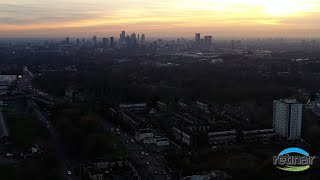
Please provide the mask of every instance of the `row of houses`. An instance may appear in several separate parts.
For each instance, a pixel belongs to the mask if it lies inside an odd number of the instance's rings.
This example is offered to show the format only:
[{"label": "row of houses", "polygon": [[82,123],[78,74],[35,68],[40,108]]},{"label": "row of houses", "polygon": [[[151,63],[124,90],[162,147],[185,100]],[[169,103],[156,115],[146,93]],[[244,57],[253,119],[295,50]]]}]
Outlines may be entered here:
[{"label": "row of houses", "polygon": [[[206,113],[210,113],[209,107],[209,103],[207,103],[200,101],[196,101],[195,103],[196,107],[200,109],[201,110]],[[167,104],[163,102],[159,101],[157,101],[156,105],[158,109],[162,112],[167,112]],[[190,106],[187,104],[181,101],[178,101],[177,106],[178,104],[179,109],[184,111],[188,111],[190,110]]]},{"label": "row of houses", "polygon": [[[199,143],[206,145],[230,144],[238,142],[250,143],[257,142],[264,142],[270,140],[275,136],[274,129],[265,129],[249,131],[240,131],[232,130],[231,126],[218,129],[214,128],[217,122],[214,118],[206,113],[199,113],[191,111],[188,111],[189,107],[187,104],[179,101],[177,104],[181,109],[172,114],[165,113],[165,115],[166,121],[170,128],[167,134],[170,137],[175,141],[190,147],[200,145]],[[110,108],[110,112],[115,116],[116,114],[124,121],[132,125],[135,130],[135,139],[146,144],[154,144],[158,146],[165,146],[170,144],[169,139],[163,136],[154,136],[154,130],[146,126],[141,126],[141,124],[148,125],[148,118],[152,118],[156,119],[155,123],[161,121],[161,113],[154,112],[151,116],[147,112],[146,103],[140,103],[136,104],[123,104],[116,108]],[[166,112],[167,110],[167,104],[157,100],[156,107],[157,111]],[[195,103],[202,112],[209,111],[209,104],[198,101]],[[231,120],[229,121],[234,122],[238,120],[225,113],[222,113],[221,116]],[[221,129],[229,129],[225,131],[221,131]]]},{"label": "row of houses", "polygon": [[[121,121],[126,123],[131,126],[134,131],[136,140],[145,144],[153,144],[157,146],[166,146],[170,145],[170,140],[162,135],[156,135],[154,134],[154,130],[149,127],[148,126],[146,121],[144,115],[148,114],[146,110],[146,103],[138,103],[136,104],[120,104],[118,108],[109,108],[109,111],[114,119],[117,115],[118,120],[122,120]],[[166,105],[163,103],[158,102],[159,106],[162,108],[163,112],[166,111]],[[144,114],[141,117],[140,114]]]},{"label": "row of houses", "polygon": [[136,130],[135,135],[136,140],[137,140],[144,143],[145,144],[155,144],[157,146],[166,146],[170,145],[169,139],[165,137],[161,136],[155,136],[152,130],[153,129],[147,128],[145,129],[140,129]]},{"label": "row of houses", "polygon": [[[235,143],[239,141],[246,143],[267,142],[271,140],[271,139],[275,137],[275,133],[274,129],[263,129],[259,130],[255,130],[238,132],[235,130],[224,131],[214,132],[210,132],[206,133],[207,137],[208,144],[214,145],[225,144],[231,144]],[[172,133],[176,141],[178,141],[188,146],[191,146],[196,138],[196,134],[193,133],[184,128],[172,127]]]}]

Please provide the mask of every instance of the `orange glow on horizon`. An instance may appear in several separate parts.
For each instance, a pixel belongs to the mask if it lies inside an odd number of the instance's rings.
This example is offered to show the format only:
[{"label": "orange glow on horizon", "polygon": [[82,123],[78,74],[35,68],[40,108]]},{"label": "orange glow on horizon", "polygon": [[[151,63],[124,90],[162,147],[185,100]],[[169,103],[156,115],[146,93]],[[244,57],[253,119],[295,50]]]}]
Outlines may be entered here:
[{"label": "orange glow on horizon", "polygon": [[[114,31],[118,28],[119,31],[125,28],[142,31],[152,34],[161,31],[171,36],[184,29],[193,29],[201,32],[203,27],[208,31],[215,33],[215,29],[223,30],[233,32],[229,28],[238,28],[242,31],[265,29],[264,28],[272,29],[276,32],[284,31],[285,29],[310,31],[313,35],[315,30],[320,29],[320,25],[317,23],[320,19],[320,2],[316,0],[239,0],[218,1],[206,0],[176,0],[175,2],[167,0],[163,0],[160,2],[152,2],[145,0],[121,0],[117,3],[108,1],[94,0],[87,2],[84,0],[59,0],[62,4],[54,4],[54,2],[44,0],[42,3],[30,3],[29,6],[27,0],[15,0],[14,2],[7,0],[1,0],[5,2],[0,2],[0,9],[11,8],[11,11],[0,12],[0,24],[0,37],[11,35],[19,35],[20,33],[32,36],[38,33],[45,34],[48,29],[51,32],[58,31],[53,36],[64,35],[63,30],[80,34],[85,30],[89,33],[108,31]],[[20,11],[30,12],[30,16],[26,18]],[[69,9],[64,7],[73,7]],[[40,11],[41,8],[45,9]]]}]

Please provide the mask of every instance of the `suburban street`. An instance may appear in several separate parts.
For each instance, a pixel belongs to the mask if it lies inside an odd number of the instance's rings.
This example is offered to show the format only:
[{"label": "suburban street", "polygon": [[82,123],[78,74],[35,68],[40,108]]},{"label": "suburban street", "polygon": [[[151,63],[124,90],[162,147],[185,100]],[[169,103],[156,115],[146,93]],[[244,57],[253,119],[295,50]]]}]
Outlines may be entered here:
[{"label": "suburban street", "polygon": [[[106,131],[118,136],[122,144],[126,146],[129,152],[129,156],[138,166],[142,167],[139,171],[141,179],[152,179],[159,180],[168,179],[172,179],[165,164],[163,155],[154,153],[143,149],[143,145],[136,141],[134,137],[124,132],[117,126],[105,120],[100,118],[101,125],[103,126]],[[64,153],[63,146],[59,141],[59,135],[54,127],[50,123],[47,119],[43,112],[41,112],[40,107],[36,104],[30,98],[28,101],[28,105],[33,108],[35,113],[37,117],[47,128],[53,140],[56,145],[57,151],[57,155],[61,162],[63,162],[61,167],[61,175],[65,180],[68,176],[66,171],[72,171],[71,165],[66,158]],[[20,82],[19,86],[21,90],[28,90],[32,95],[46,99],[52,101],[60,102],[64,99],[52,96],[46,93],[40,91],[32,87],[32,83],[31,81],[34,76],[25,66],[23,74],[23,77]],[[72,177],[72,179],[76,179],[76,177]],[[74,173],[71,174],[74,176]]]},{"label": "suburban street", "polygon": [[29,92],[31,94],[38,97],[44,98],[44,99],[56,102],[61,102],[65,101],[65,99],[57,97],[51,95],[41,91],[37,89],[32,86],[32,78],[34,78],[34,75],[30,72],[26,66],[23,69],[23,75],[18,86],[21,89],[19,90],[24,90]]},{"label": "suburban street", "polygon": [[136,141],[134,137],[123,131],[118,127],[110,122],[107,121],[103,119],[100,119],[100,121],[103,126],[105,130],[118,136],[120,140],[127,148],[128,149],[130,158],[132,158],[136,163],[137,164],[142,167],[140,173],[144,173],[140,175],[142,179],[153,179],[157,180],[172,179],[172,177],[170,176],[165,164],[163,157],[161,154],[156,154],[146,150],[142,146],[138,141]]}]

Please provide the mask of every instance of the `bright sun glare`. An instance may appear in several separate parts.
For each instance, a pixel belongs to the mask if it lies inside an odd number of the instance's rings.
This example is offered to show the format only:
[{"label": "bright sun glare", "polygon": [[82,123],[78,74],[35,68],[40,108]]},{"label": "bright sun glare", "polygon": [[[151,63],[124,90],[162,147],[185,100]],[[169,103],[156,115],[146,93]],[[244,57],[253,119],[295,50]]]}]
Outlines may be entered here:
[{"label": "bright sun glare", "polygon": [[[217,12],[221,12],[223,13],[229,11],[233,12],[235,15],[242,16],[249,16],[247,15],[254,16],[259,15],[279,17],[295,15],[301,13],[308,12],[314,8],[311,3],[306,3],[306,1],[300,0],[228,0],[224,1],[206,0],[200,0],[196,1],[189,1],[179,4],[178,7],[182,9],[201,10],[209,10]],[[252,14],[253,11],[257,14]]]},{"label": "bright sun glare", "polygon": [[297,1],[287,0],[267,0],[261,4],[267,14],[273,16],[287,16],[292,15],[298,13],[307,12],[305,11],[311,10],[312,7],[306,5],[302,3]]}]

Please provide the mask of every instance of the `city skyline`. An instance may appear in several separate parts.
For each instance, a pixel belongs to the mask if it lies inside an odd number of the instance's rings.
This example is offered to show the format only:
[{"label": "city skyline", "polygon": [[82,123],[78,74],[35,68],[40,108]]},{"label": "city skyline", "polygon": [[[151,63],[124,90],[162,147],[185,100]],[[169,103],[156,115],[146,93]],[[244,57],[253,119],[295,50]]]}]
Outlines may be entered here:
[{"label": "city skyline", "polygon": [[46,0],[38,1],[16,0],[12,1],[4,0],[0,3],[0,27],[0,37],[63,37],[68,36],[73,37],[77,36],[84,37],[89,37],[93,34],[101,37],[107,34],[110,36],[117,36],[119,31],[124,30],[131,32],[142,32],[151,37],[190,37],[194,36],[194,32],[198,32],[202,34],[212,34],[219,37],[320,37],[320,26],[316,23],[320,16],[320,3],[315,0],[307,0],[303,1],[297,0],[284,0],[280,1],[272,0],[267,1],[253,0],[212,1],[204,0],[200,0],[196,1],[192,0],[187,1],[179,0],[174,2],[166,0],[159,2],[151,2],[143,0],[122,0],[115,2],[97,0],[93,0],[89,2],[82,0],[62,0],[50,1]]}]

